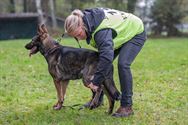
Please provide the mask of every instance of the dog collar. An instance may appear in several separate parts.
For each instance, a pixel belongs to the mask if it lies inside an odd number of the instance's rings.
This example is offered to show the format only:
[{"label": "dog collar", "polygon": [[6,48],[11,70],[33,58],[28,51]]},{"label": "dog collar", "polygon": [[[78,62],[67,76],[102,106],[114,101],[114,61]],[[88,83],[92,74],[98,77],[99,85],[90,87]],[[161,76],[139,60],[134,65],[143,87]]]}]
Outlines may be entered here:
[{"label": "dog collar", "polygon": [[47,50],[47,52],[45,52],[44,56],[46,57],[50,54],[51,54],[59,48],[62,46],[59,45],[54,45],[56,46],[52,48]]}]

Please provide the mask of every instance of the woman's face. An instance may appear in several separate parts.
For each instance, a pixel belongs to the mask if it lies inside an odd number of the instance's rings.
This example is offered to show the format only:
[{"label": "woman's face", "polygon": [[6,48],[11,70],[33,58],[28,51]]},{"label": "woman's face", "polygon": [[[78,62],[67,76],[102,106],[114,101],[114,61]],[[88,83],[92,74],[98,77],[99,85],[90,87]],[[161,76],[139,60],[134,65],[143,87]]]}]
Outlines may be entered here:
[{"label": "woman's face", "polygon": [[73,31],[74,32],[69,33],[69,35],[78,39],[79,40],[85,40],[87,37],[86,33],[83,27],[81,26],[78,27],[78,28]]}]

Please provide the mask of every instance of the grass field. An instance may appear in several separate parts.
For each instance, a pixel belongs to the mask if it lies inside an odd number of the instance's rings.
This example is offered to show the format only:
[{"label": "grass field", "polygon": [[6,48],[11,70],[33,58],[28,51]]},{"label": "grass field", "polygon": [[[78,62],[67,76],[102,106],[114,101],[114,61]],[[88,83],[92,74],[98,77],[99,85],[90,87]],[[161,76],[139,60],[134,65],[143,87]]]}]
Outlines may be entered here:
[{"label": "grass field", "polygon": [[[48,73],[47,65],[43,57],[39,54],[37,54],[31,58],[28,57],[28,52],[24,47],[25,44],[31,40],[18,40],[0,41],[0,124],[5,125],[24,125],[22,124],[31,125],[74,125],[133,125],[188,125],[188,38],[171,38],[167,39],[149,39],[146,43],[143,49],[136,59],[132,66],[132,70],[134,82],[134,104],[133,106],[135,114],[128,118],[114,118],[104,113],[108,107],[107,99],[105,98],[104,106],[94,110],[90,110],[86,109],[78,111],[79,106],[74,109],[67,107],[59,111],[55,111],[51,108],[56,101],[56,92],[53,84],[52,79]],[[83,104],[89,100],[91,95],[90,90],[89,90],[83,86],[80,80],[71,81],[68,87],[64,105],[69,106],[80,103]],[[60,42],[61,44],[70,45],[78,47],[74,40],[66,39]],[[114,63],[115,67],[115,72],[114,77],[119,90],[119,84],[117,72],[117,59]],[[115,106],[115,110],[120,105],[118,101]],[[81,45],[87,47],[83,42]]]}]

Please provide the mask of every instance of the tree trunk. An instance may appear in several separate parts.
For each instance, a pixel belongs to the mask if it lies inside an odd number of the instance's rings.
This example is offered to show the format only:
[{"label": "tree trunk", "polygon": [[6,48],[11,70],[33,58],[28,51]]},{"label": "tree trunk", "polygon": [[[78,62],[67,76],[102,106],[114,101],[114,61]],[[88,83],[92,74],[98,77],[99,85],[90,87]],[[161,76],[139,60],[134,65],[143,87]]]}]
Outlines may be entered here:
[{"label": "tree trunk", "polygon": [[135,5],[137,0],[128,0],[127,8],[128,12],[133,13],[134,13],[135,9]]},{"label": "tree trunk", "polygon": [[28,11],[27,6],[27,0],[23,0],[23,12],[26,13]]},{"label": "tree trunk", "polygon": [[39,14],[39,21],[41,24],[45,24],[46,21],[45,20],[43,16],[43,14],[41,6],[41,0],[35,0],[36,2],[37,13]]},{"label": "tree trunk", "polygon": [[26,0],[27,8],[27,12],[37,12],[36,3],[37,0]]},{"label": "tree trunk", "polygon": [[10,13],[15,13],[15,1],[14,0],[10,0]]},{"label": "tree trunk", "polygon": [[54,2],[54,0],[50,0],[50,4],[51,14],[52,22],[52,26],[53,28],[57,28],[57,23],[55,15]]}]

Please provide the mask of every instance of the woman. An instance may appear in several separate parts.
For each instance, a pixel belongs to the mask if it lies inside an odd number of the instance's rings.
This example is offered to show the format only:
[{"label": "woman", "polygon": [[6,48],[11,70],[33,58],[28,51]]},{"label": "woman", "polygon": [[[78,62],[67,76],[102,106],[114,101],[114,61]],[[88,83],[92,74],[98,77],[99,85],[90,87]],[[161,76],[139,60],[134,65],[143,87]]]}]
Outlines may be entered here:
[{"label": "woman", "polygon": [[133,82],[130,67],[135,58],[140,51],[146,39],[146,35],[144,29],[143,22],[137,17],[132,14],[112,9],[100,8],[94,8],[92,9],[87,9],[83,11],[75,10],[66,18],[64,27],[67,34],[79,40],[86,40],[88,44],[98,49],[99,55],[99,64],[96,72],[93,79],[88,87],[95,91],[96,91],[99,85],[105,78],[112,69],[113,65],[112,63],[114,58],[119,54],[118,63],[118,70],[122,95],[120,106],[116,112],[111,116],[120,117],[125,117],[129,116],[133,114],[132,103],[132,94],[133,96],[132,87]]}]

